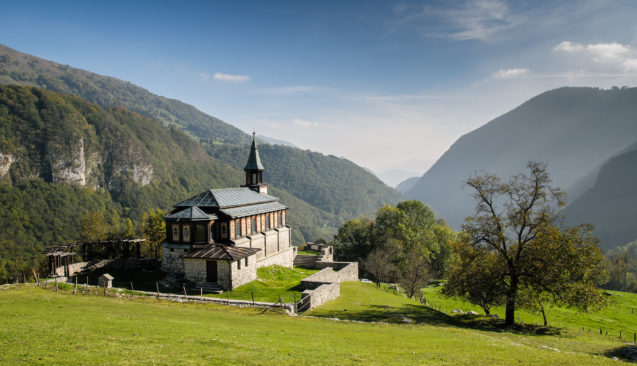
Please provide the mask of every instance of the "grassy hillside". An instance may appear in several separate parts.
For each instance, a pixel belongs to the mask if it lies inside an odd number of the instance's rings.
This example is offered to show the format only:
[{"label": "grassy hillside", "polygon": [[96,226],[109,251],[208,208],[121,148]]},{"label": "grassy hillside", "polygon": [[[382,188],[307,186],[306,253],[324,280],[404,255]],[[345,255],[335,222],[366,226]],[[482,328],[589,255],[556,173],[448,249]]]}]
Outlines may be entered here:
[{"label": "grassy hillside", "polygon": [[0,290],[0,318],[4,324],[0,331],[0,363],[59,364],[274,364],[326,365],[343,364],[462,364],[481,365],[504,364],[553,364],[576,365],[618,364],[603,354],[626,345],[613,339],[591,335],[543,336],[466,328],[437,323],[414,324],[355,323],[305,317],[290,317],[276,313],[264,313],[260,310],[242,309],[220,305],[175,303],[145,299],[132,300],[109,297],[75,295],[34,288],[15,287]]},{"label": "grassy hillside", "polygon": [[[475,212],[469,189],[463,189],[462,182],[477,172],[494,173],[506,179],[511,176],[524,171],[527,161],[548,162],[548,170],[554,185],[566,189],[616,153],[619,149],[637,141],[637,125],[634,120],[637,113],[637,88],[603,90],[595,88],[562,88],[542,93],[509,112],[489,122],[483,126],[459,138],[404,196],[413,199],[418,199],[429,204],[441,214],[453,228],[459,228],[463,218]],[[570,203],[577,197],[569,197]]]}]

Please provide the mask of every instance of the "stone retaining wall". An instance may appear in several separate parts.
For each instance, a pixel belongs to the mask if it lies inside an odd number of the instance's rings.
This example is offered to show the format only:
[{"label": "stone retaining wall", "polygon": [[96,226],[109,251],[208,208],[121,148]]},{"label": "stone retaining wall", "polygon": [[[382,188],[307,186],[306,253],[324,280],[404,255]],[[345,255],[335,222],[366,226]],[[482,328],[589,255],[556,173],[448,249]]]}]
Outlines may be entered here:
[{"label": "stone retaining wall", "polygon": [[277,265],[290,268],[293,267],[294,259],[296,248],[294,247],[288,247],[288,248],[276,253],[269,256],[257,259],[257,268],[259,268],[273,265]]},{"label": "stone retaining wall", "polygon": [[297,304],[298,311],[305,311],[310,310],[340,296],[340,282],[349,281],[358,281],[358,262],[316,262],[316,264],[322,266],[321,270],[301,280],[300,286],[304,289],[301,300]]}]

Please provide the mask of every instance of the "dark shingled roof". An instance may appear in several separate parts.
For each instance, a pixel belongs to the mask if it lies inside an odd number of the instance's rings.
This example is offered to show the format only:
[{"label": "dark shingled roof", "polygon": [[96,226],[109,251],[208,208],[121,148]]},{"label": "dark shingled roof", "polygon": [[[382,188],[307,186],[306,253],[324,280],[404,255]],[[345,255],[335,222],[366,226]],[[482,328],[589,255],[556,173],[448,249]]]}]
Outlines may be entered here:
[{"label": "dark shingled roof", "polygon": [[239,188],[214,189],[208,190],[175,205],[175,207],[189,207],[194,206],[212,208],[229,208],[233,207],[258,204],[278,201],[278,198],[271,196],[258,193],[246,187]]},{"label": "dark shingled roof", "polygon": [[258,214],[287,209],[286,206],[278,202],[270,202],[268,203],[237,207],[233,208],[223,209],[219,210],[232,218],[244,217]]},{"label": "dark shingled roof", "polygon": [[195,206],[191,206],[180,211],[167,215],[165,219],[172,220],[202,221],[214,220],[218,218],[215,214],[207,214]]},{"label": "dark shingled roof", "polygon": [[223,245],[211,245],[198,250],[185,254],[183,258],[211,259],[235,261],[253,255],[262,249],[252,248],[238,247]]},{"label": "dark shingled roof", "polygon": [[254,170],[263,171],[264,169],[259,156],[256,141],[255,135],[253,132],[253,139],[251,149],[248,160],[244,169],[246,171],[250,170]]}]

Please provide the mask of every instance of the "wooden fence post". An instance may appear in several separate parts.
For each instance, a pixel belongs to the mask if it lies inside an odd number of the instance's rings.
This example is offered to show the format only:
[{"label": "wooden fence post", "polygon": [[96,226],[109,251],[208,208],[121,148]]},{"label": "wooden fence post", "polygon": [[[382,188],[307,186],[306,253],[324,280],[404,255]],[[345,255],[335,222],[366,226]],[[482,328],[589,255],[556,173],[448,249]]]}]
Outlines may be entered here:
[{"label": "wooden fence post", "polygon": [[230,291],[227,291],[227,305],[230,305]]},{"label": "wooden fence post", "polygon": [[187,292],[185,286],[181,286],[183,287],[184,295],[185,296],[184,300],[186,300],[187,294]]},{"label": "wooden fence post", "polygon": [[296,315],[297,312],[297,308],[296,293],[294,293],[294,301],[293,310]]},{"label": "wooden fence post", "polygon": [[88,292],[88,276],[87,274],[84,288],[84,293],[87,294]]},{"label": "wooden fence post", "polygon": [[131,298],[134,298],[134,289],[133,284],[134,283],[130,282],[131,288]]},{"label": "wooden fence post", "polygon": [[203,300],[203,289],[204,288],[200,287],[200,298],[202,302]]},{"label": "wooden fence post", "polygon": [[58,289],[58,284],[57,277],[55,277],[55,282],[56,290],[54,291],[58,292],[59,288]]},{"label": "wooden fence post", "polygon": [[106,295],[106,283],[103,287],[103,293],[105,297]]},{"label": "wooden fence post", "polygon": [[159,285],[158,287],[158,282],[156,282],[156,286],[157,296],[158,300],[160,296]]},{"label": "wooden fence post", "polygon": [[252,305],[254,306],[255,304],[254,295],[252,291],[251,290]]},{"label": "wooden fence post", "polygon": [[77,276],[75,276],[75,282],[74,286],[73,295],[76,295],[77,289],[77,285],[78,279],[77,281]]},{"label": "wooden fence post", "polygon": [[38,287],[39,287],[40,283],[39,284],[39,279],[37,275],[37,274],[33,268],[32,270],[34,277],[35,280]]}]

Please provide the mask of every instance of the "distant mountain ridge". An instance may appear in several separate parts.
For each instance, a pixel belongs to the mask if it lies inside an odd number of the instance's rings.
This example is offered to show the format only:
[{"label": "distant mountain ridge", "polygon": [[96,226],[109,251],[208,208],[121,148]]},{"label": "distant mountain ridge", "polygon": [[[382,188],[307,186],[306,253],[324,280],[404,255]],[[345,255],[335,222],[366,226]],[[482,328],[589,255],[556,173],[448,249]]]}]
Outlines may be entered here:
[{"label": "distant mountain ridge", "polygon": [[12,84],[33,86],[79,96],[88,101],[96,103],[105,108],[113,106],[120,106],[161,122],[165,126],[175,126],[198,138],[227,143],[241,143],[248,144],[250,140],[249,136],[239,129],[216,118],[210,116],[198,110],[194,107],[177,100],[158,96],[132,83],[64,65],[19,52],[0,44],[0,84]]},{"label": "distant mountain ridge", "polygon": [[595,233],[601,240],[603,248],[608,249],[634,241],[637,237],[637,141],[608,160],[596,169],[593,184],[574,200],[563,212],[568,224],[572,225],[581,222],[589,222],[595,224]]},{"label": "distant mountain ridge", "polygon": [[[608,90],[593,88],[567,88],[546,91],[509,112],[458,139],[405,195],[410,198],[426,202],[439,211],[452,227],[459,228],[465,216],[472,215],[474,204],[467,189],[463,189],[463,181],[473,174],[487,172],[494,173],[502,177],[507,177],[524,171],[526,162],[531,160],[546,162],[554,185],[567,189],[601,165],[625,146],[637,141],[637,88],[615,88]],[[577,197],[569,197],[569,202],[573,202]]]}]

